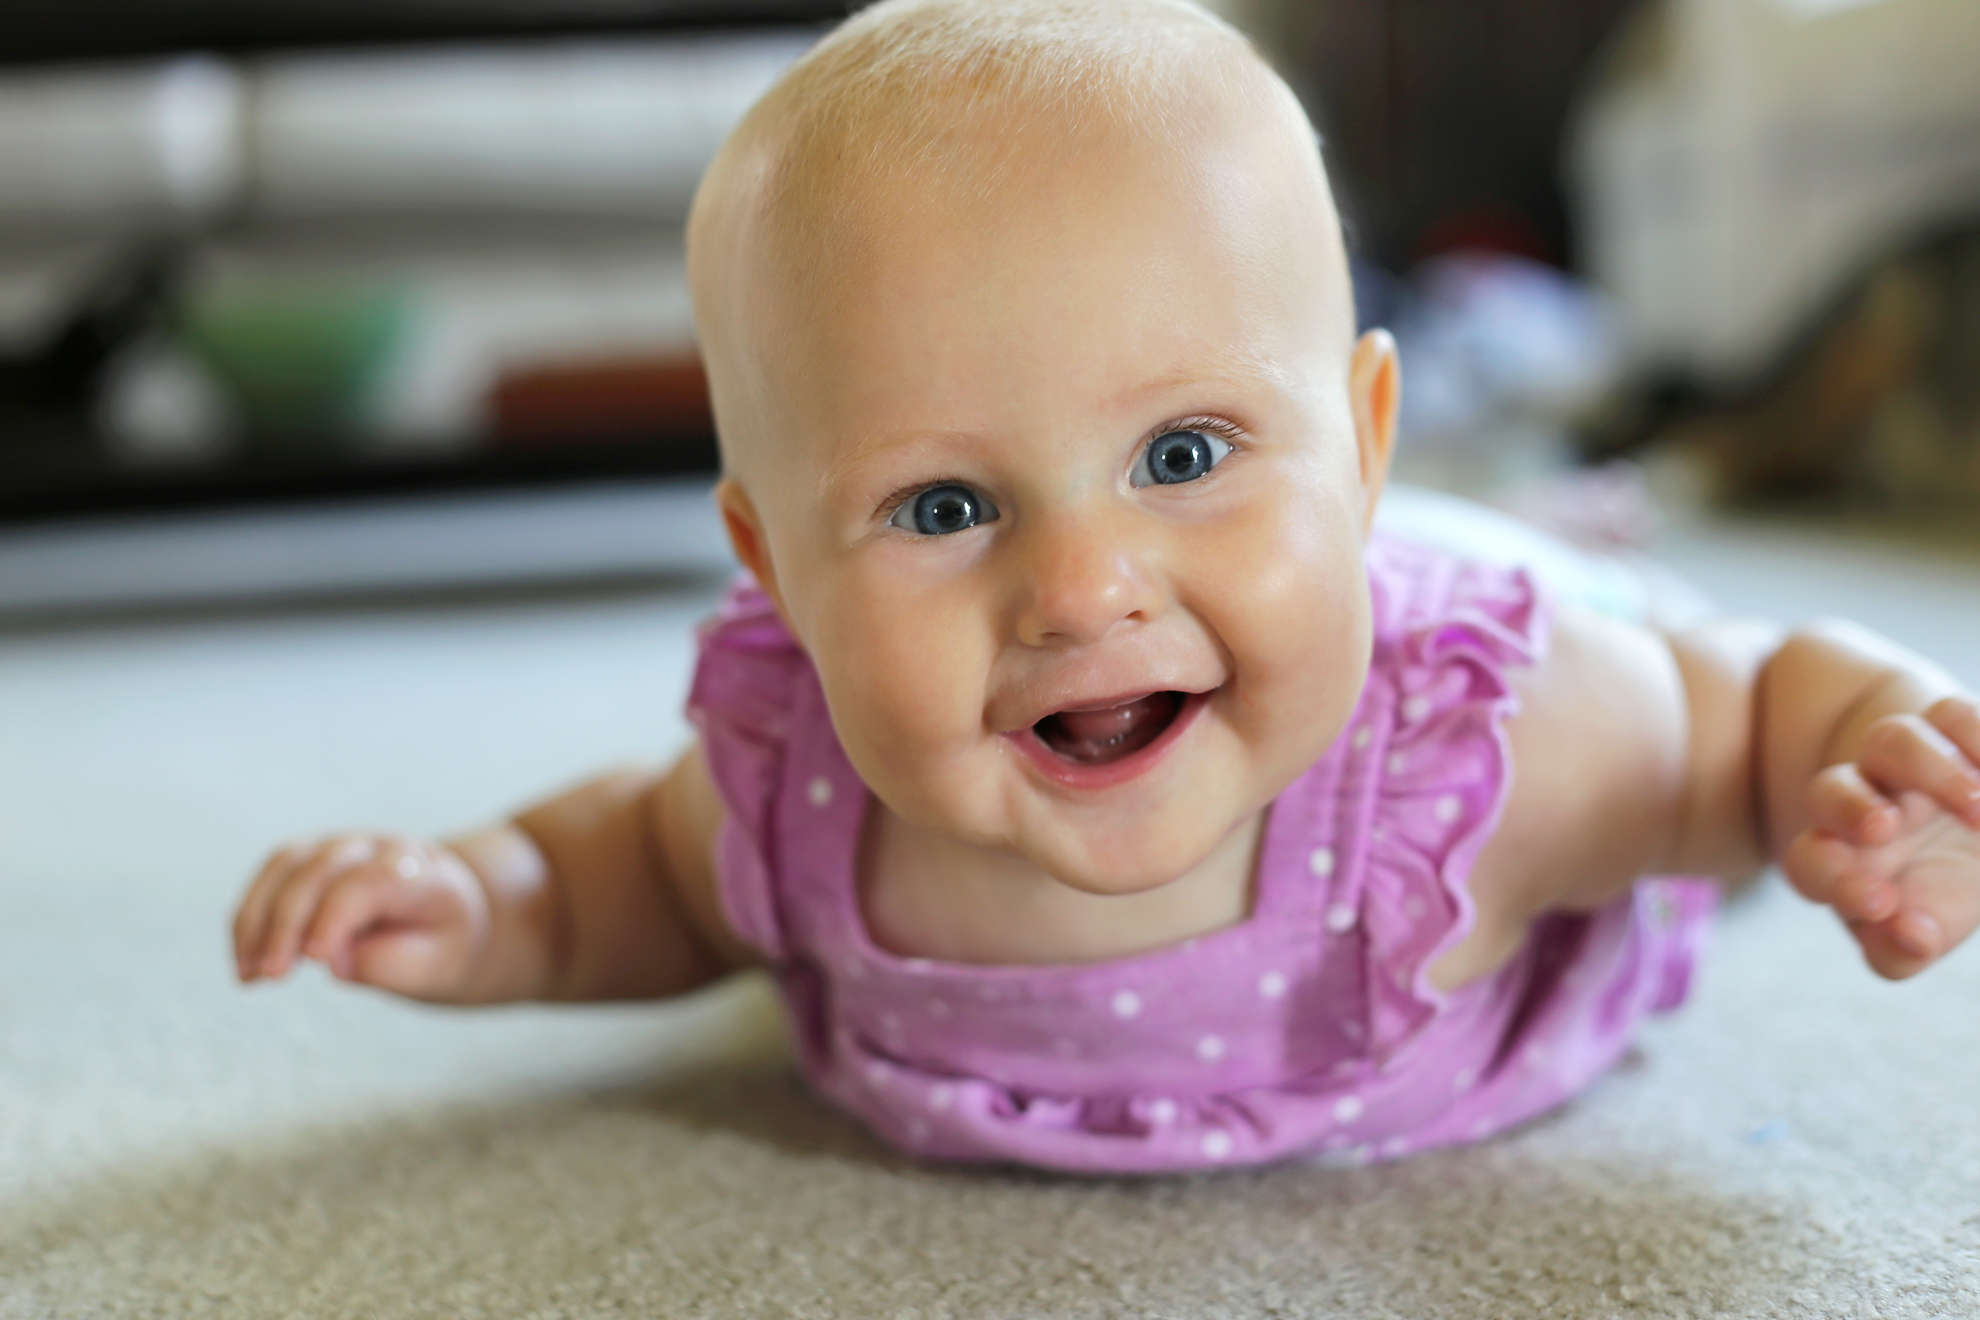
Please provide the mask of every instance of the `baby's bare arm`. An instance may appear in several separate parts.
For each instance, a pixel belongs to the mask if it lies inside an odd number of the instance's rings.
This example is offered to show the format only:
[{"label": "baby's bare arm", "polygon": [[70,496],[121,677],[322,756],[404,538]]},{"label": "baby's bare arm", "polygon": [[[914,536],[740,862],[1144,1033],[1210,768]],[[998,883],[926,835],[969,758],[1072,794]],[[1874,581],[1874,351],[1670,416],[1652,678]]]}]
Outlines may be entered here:
[{"label": "baby's bare arm", "polygon": [[1504,812],[1473,866],[1468,883],[1476,914],[1472,932],[1432,968],[1432,980],[1450,989],[1498,968],[1522,943],[1531,920],[1550,910],[1591,910],[1604,906],[1649,872],[1684,869],[1733,876],[1753,869],[1761,861],[1740,829],[1750,798],[1751,679],[1779,635],[1773,629],[1725,627],[1680,641],[1564,603],[1556,610],[1549,647],[1539,663],[1511,675],[1518,708],[1506,726],[1512,782]]},{"label": "baby's bare arm", "polygon": [[255,877],[233,914],[233,943],[241,980],[279,979],[301,958],[315,958],[343,979],[429,1002],[467,1004],[531,999],[582,1000],[656,997],[685,992],[749,961],[749,952],[728,932],[716,898],[712,851],[723,811],[698,747],[683,755],[670,771],[628,770],[603,775],[525,809],[499,824],[435,843],[382,833],[344,833],[277,849]]},{"label": "baby's bare arm", "polygon": [[665,774],[631,769],[603,775],[526,809],[494,827],[446,841],[480,877],[493,913],[491,940],[473,978],[470,1001],[529,999],[575,1001],[656,998],[687,992],[747,963],[750,954],[728,931],[715,896],[713,850],[723,811],[698,746],[683,754]]},{"label": "baby's bare arm", "polygon": [[[1509,724],[1514,786],[1500,829],[1482,851],[1472,876],[1480,923],[1467,960],[1457,960],[1441,981],[1494,966],[1517,945],[1529,920],[1547,910],[1590,910],[1610,903],[1645,873],[1745,878],[1771,860],[1783,860],[1803,891],[1792,854],[1824,800],[1818,787],[1827,768],[1862,761],[1899,720],[1914,722],[1958,686],[1932,663],[1855,625],[1824,621],[1790,630],[1757,620],[1729,619],[1668,635],[1563,605],[1546,659],[1514,678],[1522,708]],[[1961,786],[1950,778],[1935,788],[1949,808]]]}]

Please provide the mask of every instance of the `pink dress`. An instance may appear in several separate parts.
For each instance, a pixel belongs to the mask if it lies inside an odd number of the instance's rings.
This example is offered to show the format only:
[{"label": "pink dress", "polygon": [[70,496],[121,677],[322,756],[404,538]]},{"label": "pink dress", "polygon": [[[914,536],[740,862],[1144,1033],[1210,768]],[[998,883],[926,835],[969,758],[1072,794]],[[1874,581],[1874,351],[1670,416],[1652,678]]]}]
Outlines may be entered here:
[{"label": "pink dress", "polygon": [[767,957],[794,1025],[802,1070],[814,1088],[899,1148],[934,1159],[1005,1161],[1088,1172],[1156,1172],[1311,1155],[1356,1164],[1489,1136],[1562,1103],[1615,1062],[1641,1018],[1682,1002],[1717,892],[1707,881],[1653,876],[1598,914],[1547,916],[1504,968],[1447,996],[1428,985],[1425,968],[1472,925],[1467,872],[1502,811],[1508,786],[1509,669],[1533,663],[1547,643],[1547,605],[1530,575],[1378,535],[1366,552],[1376,617],[1371,673],[1352,720],[1333,746],[1274,801],[1266,820],[1252,914],[1241,923],[1166,948],[1100,962],[1051,966],[956,964],[894,955],[870,940],[857,899],[854,860],[869,794],[839,747],[813,667],[758,590],[744,581],[704,626],[689,706],[729,813],[717,844],[720,898],[735,933]]}]

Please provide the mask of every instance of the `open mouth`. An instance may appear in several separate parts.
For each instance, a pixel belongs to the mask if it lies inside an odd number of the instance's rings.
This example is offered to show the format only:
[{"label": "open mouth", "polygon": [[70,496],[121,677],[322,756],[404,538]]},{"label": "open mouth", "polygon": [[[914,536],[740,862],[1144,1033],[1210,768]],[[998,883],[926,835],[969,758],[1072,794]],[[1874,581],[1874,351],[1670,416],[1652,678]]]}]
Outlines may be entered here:
[{"label": "open mouth", "polygon": [[1040,741],[1058,757],[1078,765],[1103,765],[1118,761],[1150,745],[1169,728],[1183,708],[1186,694],[1164,690],[1103,709],[1058,711],[1032,726]]}]

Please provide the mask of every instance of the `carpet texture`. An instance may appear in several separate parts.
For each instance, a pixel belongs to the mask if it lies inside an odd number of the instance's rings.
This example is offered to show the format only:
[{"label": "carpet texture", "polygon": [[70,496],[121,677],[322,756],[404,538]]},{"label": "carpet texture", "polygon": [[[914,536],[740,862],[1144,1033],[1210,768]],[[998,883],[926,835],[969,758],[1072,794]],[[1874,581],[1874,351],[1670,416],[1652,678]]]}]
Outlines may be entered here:
[{"label": "carpet texture", "polygon": [[[0,637],[0,1316],[445,1316],[1908,1317],[1980,1315],[1980,950],[1970,946],[1915,983],[1889,986],[1866,971],[1840,928],[1773,881],[1728,911],[1690,1006],[1648,1030],[1622,1067],[1568,1108],[1490,1145],[1361,1170],[1288,1167],[1140,1181],[918,1166],[890,1154],[799,1089],[766,985],[750,977],[675,1004],[449,1010],[338,986],[313,966],[284,983],[243,989],[232,980],[226,921],[264,852],[288,836],[357,825],[441,833],[467,827],[615,762],[656,760],[682,741],[688,627],[721,585],[699,579],[635,589],[18,625]],[[1734,607],[1854,614],[1980,680],[1980,572],[1972,559],[1789,530],[1718,523],[1671,537],[1672,561]]]}]

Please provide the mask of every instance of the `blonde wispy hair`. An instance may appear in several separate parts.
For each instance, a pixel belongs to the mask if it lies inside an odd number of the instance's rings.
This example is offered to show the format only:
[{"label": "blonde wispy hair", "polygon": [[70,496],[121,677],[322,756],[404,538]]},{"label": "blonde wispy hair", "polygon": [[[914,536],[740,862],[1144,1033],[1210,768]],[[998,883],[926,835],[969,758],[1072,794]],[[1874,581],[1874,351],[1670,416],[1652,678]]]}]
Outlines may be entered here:
[{"label": "blonde wispy hair", "polygon": [[[1258,58],[1244,35],[1187,0],[885,0],[853,16],[800,62],[762,107],[770,115],[797,109],[788,146],[796,159],[820,160],[821,151],[854,179],[943,168],[956,123],[981,125],[985,116],[1009,116],[1055,135],[1075,136],[1098,119],[1112,125],[1134,125],[1156,142],[1175,138],[1203,94],[1222,96],[1238,90],[1240,61]],[[977,159],[980,186],[998,186],[998,159]]]},{"label": "blonde wispy hair", "polygon": [[696,324],[729,457],[728,433],[747,423],[732,375],[754,370],[732,352],[739,267],[755,262],[755,277],[815,288],[843,284],[859,264],[856,244],[825,260],[813,241],[825,233],[843,244],[851,228],[838,223],[884,184],[893,206],[966,205],[997,195],[1041,161],[1054,159],[1093,132],[1124,131],[1144,147],[1182,159],[1196,126],[1227,116],[1229,106],[1295,126],[1316,159],[1319,141],[1296,96],[1244,34],[1190,0],[881,0],[846,19],[794,64],[749,111],[721,148],[698,188],[687,229],[688,270]]}]

